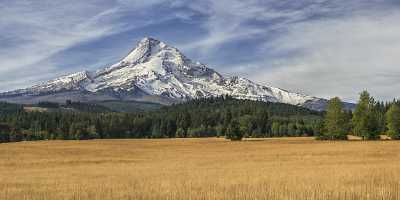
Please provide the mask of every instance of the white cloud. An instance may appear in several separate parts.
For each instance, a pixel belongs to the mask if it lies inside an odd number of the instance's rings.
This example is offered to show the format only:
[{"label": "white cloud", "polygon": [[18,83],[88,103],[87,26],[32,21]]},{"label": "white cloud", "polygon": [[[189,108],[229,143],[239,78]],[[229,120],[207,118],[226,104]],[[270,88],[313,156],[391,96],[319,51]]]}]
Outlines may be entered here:
[{"label": "white cloud", "polygon": [[179,46],[185,50],[189,51],[195,49],[199,49],[204,53],[208,53],[220,45],[228,41],[232,41],[240,39],[249,38],[258,34],[266,32],[264,28],[248,27],[244,22],[255,17],[256,13],[261,13],[264,9],[260,7],[256,7],[256,4],[252,1],[220,0],[218,1],[199,1],[191,3],[188,3],[184,6],[187,6],[194,11],[206,16],[206,20],[202,23],[202,27],[208,32],[201,39],[191,43]]},{"label": "white cloud", "polygon": [[77,3],[76,7],[71,7],[73,3],[64,1],[60,1],[56,4],[49,1],[41,1],[39,4],[34,1],[20,1],[23,3],[9,3],[5,4],[0,7],[0,29],[2,33],[1,39],[6,43],[10,43],[8,48],[0,48],[0,73],[10,73],[15,70],[19,70],[48,58],[56,53],[68,48],[78,43],[113,33],[118,25],[109,25],[111,24],[99,25],[95,23],[100,17],[95,13],[101,12],[101,8],[88,4]]},{"label": "white cloud", "polygon": [[351,2],[343,0],[339,0],[332,3],[332,1],[322,0],[285,1],[269,0],[262,1],[256,0],[249,0],[245,1],[239,0],[207,0],[203,1],[187,1],[186,5],[181,3],[189,8],[206,16],[206,20],[201,25],[208,33],[201,39],[189,44],[182,45],[182,48],[186,50],[200,49],[205,54],[217,48],[225,43],[240,40],[267,36],[271,30],[285,28],[289,24],[298,22],[312,17],[318,15],[330,14],[363,5],[363,1],[355,0]]},{"label": "white cloud", "polygon": [[[220,63],[226,63],[216,69],[228,74],[243,74],[258,81],[291,90],[305,92],[312,95],[325,97],[340,96],[347,100],[354,100],[360,90],[367,89],[381,99],[390,99],[396,96],[396,91],[400,86],[400,62],[397,55],[400,49],[399,29],[400,14],[393,0],[339,0],[335,1],[325,0],[305,0],[297,1],[275,0],[204,0],[200,1],[184,0],[64,0],[10,1],[0,4],[0,33],[0,90],[10,89],[29,85],[38,81],[55,76],[54,69],[65,73],[69,69],[58,69],[56,65],[49,60],[58,53],[86,42],[132,29],[139,29],[145,26],[164,22],[173,19],[178,19],[187,22],[188,26],[200,26],[204,32],[196,33],[192,41],[176,45],[186,52],[194,52],[204,58],[212,54],[219,54],[220,47],[226,44],[242,41],[257,40],[263,47],[254,52],[259,59],[244,64],[231,62],[229,58],[222,57]],[[159,13],[154,11],[154,7],[161,8],[165,12]],[[208,59],[200,59],[205,63],[210,63]],[[240,57],[244,55],[236,55],[234,51],[232,56]],[[128,19],[120,20],[127,16],[133,16]]]},{"label": "white cloud", "polygon": [[275,66],[271,69],[259,68],[258,74],[253,74],[253,78],[261,82],[268,82],[284,88],[288,88],[327,98],[335,96],[339,96],[349,101],[355,101],[359,92],[366,89],[382,100],[389,100],[400,96],[398,91],[400,87],[400,60],[398,54],[400,50],[400,28],[397,24],[400,20],[400,13],[388,11],[384,14],[380,12],[374,14],[362,12],[343,18],[308,21],[296,24],[288,28],[288,32],[273,43],[266,44],[264,51],[269,51],[278,55],[285,55],[274,59],[268,64]]},{"label": "white cloud", "polygon": [[[148,1],[144,3],[134,0],[126,1],[99,1],[93,0],[81,1],[59,0],[55,1],[49,0],[36,1],[32,0],[24,1],[11,1],[0,4],[0,41],[3,45],[0,49],[0,90],[8,90],[22,85],[26,86],[36,82],[41,78],[43,73],[48,74],[57,69],[58,73],[64,69],[58,69],[56,65],[46,60],[57,54],[74,46],[96,39],[153,23],[161,19],[147,20],[137,20],[132,23],[118,20],[122,15],[139,9],[145,9],[163,1]],[[16,81],[13,79],[18,76],[22,80]]]}]

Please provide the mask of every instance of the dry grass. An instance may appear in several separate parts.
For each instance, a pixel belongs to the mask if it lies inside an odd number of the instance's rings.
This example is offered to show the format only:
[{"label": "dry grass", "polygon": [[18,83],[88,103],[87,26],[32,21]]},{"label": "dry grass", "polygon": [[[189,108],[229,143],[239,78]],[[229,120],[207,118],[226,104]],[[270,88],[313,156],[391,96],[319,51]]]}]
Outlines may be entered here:
[{"label": "dry grass", "polygon": [[44,113],[42,112],[47,112],[48,110],[47,108],[37,107],[24,107],[24,111],[29,112],[40,112]]},{"label": "dry grass", "polygon": [[400,199],[400,143],[395,141],[347,142],[327,142],[296,138],[257,140],[233,142],[213,138],[209,139],[140,140],[57,141],[28,142],[9,144],[0,144],[0,200],[71,199],[202,199],[318,199],[386,199]]}]

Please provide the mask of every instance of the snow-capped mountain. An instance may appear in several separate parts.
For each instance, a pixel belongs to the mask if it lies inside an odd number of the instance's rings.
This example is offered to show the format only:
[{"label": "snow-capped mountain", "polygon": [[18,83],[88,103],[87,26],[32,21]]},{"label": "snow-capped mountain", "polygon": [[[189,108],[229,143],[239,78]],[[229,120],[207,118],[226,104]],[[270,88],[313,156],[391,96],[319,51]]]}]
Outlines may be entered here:
[{"label": "snow-capped mountain", "polygon": [[286,91],[278,88],[260,85],[244,78],[232,77],[227,78],[201,63],[192,61],[183,55],[179,50],[153,38],[144,38],[138,44],[135,49],[119,62],[111,66],[95,71],[84,71],[65,76],[27,88],[8,92],[0,94],[0,100],[22,103],[33,103],[41,101],[48,101],[63,102],[68,99],[76,101],[129,100],[156,102],[166,104],[199,98],[226,95],[230,95],[236,98],[242,99],[259,100],[271,102],[278,102],[308,107],[317,110],[324,109],[327,101],[323,99]]}]

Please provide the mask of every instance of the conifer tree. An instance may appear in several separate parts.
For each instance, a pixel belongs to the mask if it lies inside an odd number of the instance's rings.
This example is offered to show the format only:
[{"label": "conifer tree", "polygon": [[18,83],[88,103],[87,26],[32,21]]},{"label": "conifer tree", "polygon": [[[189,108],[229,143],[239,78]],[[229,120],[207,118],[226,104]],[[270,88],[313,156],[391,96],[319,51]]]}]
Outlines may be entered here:
[{"label": "conifer tree", "polygon": [[282,136],[288,135],[288,129],[287,124],[284,124],[284,123],[280,125],[279,128],[279,134]]},{"label": "conifer tree", "polygon": [[9,134],[10,130],[11,130],[9,125],[8,124],[0,123],[0,143],[10,142],[9,141]]},{"label": "conifer tree", "polygon": [[370,95],[367,91],[363,91],[360,95],[360,98],[355,110],[353,114],[352,122],[353,128],[353,134],[357,136],[363,137],[363,139],[376,139],[378,135],[379,128],[379,124],[377,116],[376,102],[375,101]]},{"label": "conifer tree", "polygon": [[184,129],[182,128],[178,128],[176,132],[176,137],[181,138],[185,138],[186,137],[186,133]]},{"label": "conifer tree", "polygon": [[240,129],[240,126],[237,120],[232,120],[232,121],[229,126],[228,126],[226,135],[226,139],[229,139],[233,141],[242,140],[243,136],[243,134]]},{"label": "conifer tree", "polygon": [[70,102],[74,109],[84,111],[78,112],[23,112],[22,106],[0,103],[0,123],[9,125],[10,131],[1,131],[1,141],[35,140],[48,139],[80,139],[107,138],[152,138],[175,137],[179,127],[186,133],[186,137],[196,137],[225,136],[230,125],[232,131],[237,124],[241,134],[245,133],[253,137],[265,137],[288,135],[287,125],[292,123],[290,132],[294,135],[301,135],[305,133],[315,133],[318,127],[313,125],[317,121],[321,121],[322,113],[291,105],[276,103],[270,103],[246,100],[239,100],[229,97],[225,98],[198,99],[179,104],[150,111],[133,113],[118,113],[106,111],[100,115],[94,105]]},{"label": "conifer tree", "polygon": [[288,126],[288,131],[287,132],[288,136],[295,136],[296,134],[296,125],[293,123],[289,123]]},{"label": "conifer tree", "polygon": [[252,116],[250,115],[245,115],[239,118],[240,130],[240,131],[246,135],[247,136],[251,135],[253,128]]},{"label": "conifer tree", "polygon": [[390,108],[386,114],[386,119],[388,131],[387,132],[388,136],[392,137],[394,139],[400,139],[400,107],[396,104],[395,103],[391,105]]},{"label": "conifer tree", "polygon": [[330,100],[328,104],[324,123],[325,131],[326,131],[323,135],[324,140],[325,139],[345,139],[346,137],[346,130],[345,123],[346,125],[345,118],[345,114],[343,110],[343,104],[341,100],[337,97],[335,97]]},{"label": "conifer tree", "polygon": [[95,139],[99,138],[99,135],[96,129],[96,126],[92,125],[88,127],[87,130],[88,135],[88,139]]},{"label": "conifer tree", "polygon": [[370,99],[370,95],[367,91],[363,91],[360,95],[360,97],[354,112],[353,115],[352,122],[353,128],[352,130],[354,135],[358,136],[362,136],[366,134],[367,130],[367,123],[369,108]]},{"label": "conifer tree", "polygon": [[273,122],[272,124],[271,131],[273,136],[276,137],[280,136],[279,131],[280,127],[280,123],[278,122]]}]

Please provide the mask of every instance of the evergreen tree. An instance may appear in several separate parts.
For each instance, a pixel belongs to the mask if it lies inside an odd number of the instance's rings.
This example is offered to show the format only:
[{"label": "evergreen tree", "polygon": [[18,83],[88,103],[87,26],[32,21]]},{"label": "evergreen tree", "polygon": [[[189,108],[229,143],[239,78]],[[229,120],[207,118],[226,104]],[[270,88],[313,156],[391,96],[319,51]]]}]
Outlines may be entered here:
[{"label": "evergreen tree", "polygon": [[352,110],[344,110],[344,114],[345,126],[346,132],[349,133],[352,131],[352,122],[353,114]]},{"label": "evergreen tree", "polygon": [[254,138],[259,138],[263,137],[263,135],[262,128],[258,127],[252,131],[251,137]]},{"label": "evergreen tree", "polygon": [[218,124],[216,128],[217,136],[218,137],[225,136],[225,133],[227,128],[224,126],[220,124],[219,125]]},{"label": "evergreen tree", "polygon": [[178,128],[176,132],[176,137],[181,138],[185,138],[186,137],[186,133],[184,129],[182,128]]},{"label": "evergreen tree", "polygon": [[394,139],[400,139],[400,107],[396,104],[395,103],[391,105],[390,108],[386,114],[387,127],[388,129],[387,134]]},{"label": "evergreen tree", "polygon": [[90,125],[88,129],[87,127],[88,138],[86,139],[95,139],[99,138],[99,135],[96,129],[96,126],[92,125],[91,126]]},{"label": "evergreen tree", "polygon": [[76,135],[77,129],[75,123],[72,123],[70,126],[69,131],[65,138],[63,139],[74,139],[75,133]]},{"label": "evergreen tree", "polygon": [[352,120],[353,130],[353,134],[357,136],[361,136],[365,135],[368,130],[367,129],[367,121],[369,109],[370,96],[368,92],[364,91],[360,94],[360,98],[354,111]]},{"label": "evergreen tree", "polygon": [[289,123],[288,126],[288,131],[287,132],[288,136],[295,136],[296,134],[296,125],[293,123]]},{"label": "evergreen tree", "polygon": [[158,122],[156,122],[152,129],[151,136],[153,138],[161,138],[162,136],[162,134],[160,128],[160,123]]},{"label": "evergreen tree", "polygon": [[335,97],[330,100],[328,104],[324,123],[325,130],[326,132],[322,135],[322,139],[346,139],[345,116],[343,109],[343,104],[341,100],[337,97]]},{"label": "evergreen tree", "polygon": [[234,120],[232,120],[230,125],[228,126],[226,135],[226,139],[229,139],[233,141],[242,140],[243,136],[243,134],[240,129],[240,125],[239,125],[238,121]]},{"label": "evergreen tree", "polygon": [[5,123],[1,124],[0,122],[0,143],[4,143],[9,142],[10,138],[9,139],[9,134],[11,130],[10,126],[7,124],[3,124]]},{"label": "evergreen tree", "polygon": [[272,125],[271,129],[272,135],[272,136],[277,137],[281,136],[279,130],[280,132],[280,123],[278,122],[273,122]]},{"label": "evergreen tree", "polygon": [[284,123],[280,125],[279,130],[279,134],[282,136],[289,135],[287,134],[288,130],[287,124]]},{"label": "evergreen tree", "polygon": [[360,98],[353,114],[352,122],[353,128],[353,134],[357,136],[363,137],[363,139],[376,139],[378,135],[379,127],[378,129],[379,123],[377,117],[377,111],[375,107],[376,102],[375,101],[370,95],[367,91],[363,91],[360,95]]},{"label": "evergreen tree", "polygon": [[240,117],[239,122],[240,126],[240,130],[247,138],[250,134],[251,136],[252,130],[253,132],[253,127],[252,116],[248,115],[243,115],[245,116]]},{"label": "evergreen tree", "polygon": [[379,112],[377,104],[375,100],[371,96],[370,101],[369,108],[367,118],[367,130],[368,130],[363,136],[364,139],[372,139],[370,140],[378,139],[382,129],[380,126],[380,118],[381,113]]},{"label": "evergreen tree", "polygon": [[306,129],[303,121],[298,121],[296,124],[296,136],[301,136],[306,133],[306,132],[305,128]]},{"label": "evergreen tree", "polygon": [[226,127],[231,123],[232,117],[232,113],[230,109],[227,109],[226,113],[225,111],[224,122],[224,126],[226,126]]},{"label": "evergreen tree", "polygon": [[49,112],[25,112],[20,105],[0,103],[0,123],[9,126],[10,131],[2,131],[1,135],[2,141],[38,140],[45,139],[78,139],[109,138],[149,138],[176,137],[179,132],[186,132],[186,136],[197,137],[225,136],[229,127],[233,130],[234,123],[239,123],[239,129],[241,134],[245,133],[252,137],[267,137],[287,135],[286,125],[290,123],[295,124],[299,135],[303,133],[315,132],[313,124],[321,120],[322,114],[305,108],[286,104],[264,102],[245,100],[238,100],[230,97],[218,98],[198,99],[150,111],[134,113],[114,113],[109,111],[98,113],[101,108],[86,103],[70,102],[69,107],[79,110],[84,110],[79,112],[62,110]]}]

